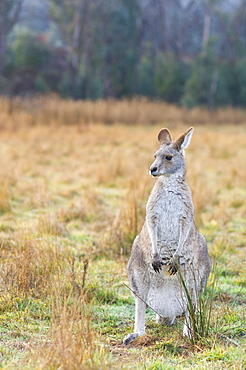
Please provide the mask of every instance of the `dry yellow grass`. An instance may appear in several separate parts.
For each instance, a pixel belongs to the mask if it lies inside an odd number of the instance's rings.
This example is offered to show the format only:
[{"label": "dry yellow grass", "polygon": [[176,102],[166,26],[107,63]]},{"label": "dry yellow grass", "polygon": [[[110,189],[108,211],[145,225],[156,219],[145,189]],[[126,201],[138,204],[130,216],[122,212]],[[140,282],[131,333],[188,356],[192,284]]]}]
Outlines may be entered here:
[{"label": "dry yellow grass", "polygon": [[0,118],[0,127],[4,128],[7,124],[17,129],[20,125],[31,125],[46,124],[50,126],[59,124],[72,125],[85,125],[98,123],[113,124],[123,123],[126,124],[138,124],[145,125],[166,123],[164,124],[175,126],[182,124],[194,125],[197,124],[233,124],[246,123],[246,111],[243,109],[236,109],[229,107],[223,109],[219,108],[211,113],[205,109],[197,107],[190,109],[169,104],[159,101],[155,101],[151,102],[144,98],[140,98],[131,100],[99,100],[94,102],[89,100],[84,101],[62,100],[53,94],[47,97],[22,98],[18,97],[10,99],[4,98],[0,98],[1,113]]},{"label": "dry yellow grass", "polygon": [[91,316],[90,307],[86,304],[85,297],[80,296],[72,299],[56,300],[53,305],[51,328],[47,335],[47,339],[45,343],[39,347],[29,359],[29,368],[32,369],[35,362],[37,369],[64,369],[68,370],[87,369],[109,369],[111,361],[110,357],[102,347],[100,348],[98,335],[91,328]]},{"label": "dry yellow grass", "polygon": [[[80,286],[83,274],[82,261],[89,259],[90,274],[93,270],[93,258],[100,257],[123,259],[124,267],[134,237],[140,229],[145,216],[145,203],[155,180],[149,176],[148,169],[153,159],[153,154],[158,146],[156,136],[161,126],[167,126],[175,138],[189,126],[194,125],[195,131],[191,144],[187,151],[188,180],[192,189],[196,212],[195,216],[198,226],[208,237],[210,253],[214,255],[233,250],[231,269],[237,269],[238,278],[244,277],[245,254],[246,180],[245,164],[246,152],[246,127],[245,112],[228,109],[215,112],[212,116],[212,121],[219,123],[229,122],[231,125],[199,124],[210,122],[211,116],[208,112],[199,110],[188,111],[161,103],[152,103],[144,100],[129,102],[84,102],[62,101],[54,97],[25,100],[16,99],[12,101],[0,98],[1,157],[0,178],[1,296],[1,312],[13,309],[17,298],[34,299],[42,297],[48,302],[61,301],[51,313],[52,329],[42,340],[47,341],[43,348],[43,361],[34,356],[40,368],[76,368],[76,363],[86,368],[91,360],[91,368],[102,368],[103,355],[109,369],[108,357],[93,341],[93,335],[98,342],[99,337],[92,332],[88,315],[83,316],[78,307],[79,297],[71,304],[74,291],[74,270],[71,274],[71,260],[76,259],[75,269],[77,274],[76,280]],[[65,367],[72,357],[76,358],[74,367]],[[121,270],[122,278],[126,278],[125,270]],[[12,304],[6,303],[10,295]],[[83,330],[87,336],[83,338]],[[237,259],[235,268],[235,254]]]}]

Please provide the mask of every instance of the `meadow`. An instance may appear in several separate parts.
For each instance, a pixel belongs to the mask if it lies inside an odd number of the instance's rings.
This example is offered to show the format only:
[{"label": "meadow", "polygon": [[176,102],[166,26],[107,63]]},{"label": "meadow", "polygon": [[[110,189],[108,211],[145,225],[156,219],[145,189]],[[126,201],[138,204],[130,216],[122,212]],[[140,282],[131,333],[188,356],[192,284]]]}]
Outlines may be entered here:
[{"label": "meadow", "polygon": [[[0,265],[0,369],[153,369],[246,369],[246,363],[246,271],[245,267],[246,257],[246,111],[229,108],[211,112],[198,108],[190,111],[163,103],[143,100],[83,102],[64,101],[52,96],[27,99],[0,99],[0,243]],[[208,284],[208,292],[213,290],[213,302],[209,333],[194,343],[182,336],[182,317],[172,328],[155,324],[155,315],[148,309],[147,334],[124,348],[122,342],[124,336],[133,330],[134,318],[134,300],[127,286],[126,265],[134,238],[143,223],[147,198],[155,180],[147,173],[154,153],[158,146],[156,135],[162,127],[168,127],[175,138],[190,126],[194,126],[195,131],[186,155],[188,181],[192,190],[195,207],[195,220],[199,229],[206,237],[210,254],[215,267]]]}]

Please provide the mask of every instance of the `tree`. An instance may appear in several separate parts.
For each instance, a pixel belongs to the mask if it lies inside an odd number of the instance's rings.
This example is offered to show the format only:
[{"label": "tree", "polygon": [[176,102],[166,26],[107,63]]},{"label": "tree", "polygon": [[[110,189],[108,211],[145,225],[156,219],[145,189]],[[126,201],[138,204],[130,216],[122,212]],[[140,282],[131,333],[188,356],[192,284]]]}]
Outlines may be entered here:
[{"label": "tree", "polygon": [[7,37],[9,33],[18,21],[24,0],[1,0],[0,3],[0,77],[3,71],[5,53],[6,51]]},{"label": "tree", "polygon": [[64,45],[67,49],[72,82],[72,93],[75,98],[78,94],[78,88],[82,65],[88,63],[88,55],[90,47],[90,36],[92,28],[91,20],[92,10],[100,0],[61,0],[58,2],[55,0],[51,0],[50,14],[51,18],[55,21],[59,28]]},{"label": "tree", "polygon": [[[101,50],[103,74],[104,78],[104,90],[105,96],[111,96],[120,97],[130,95],[132,94],[135,81],[136,67],[138,55],[137,34],[137,22],[138,0],[119,0],[117,4],[112,7],[110,12],[109,10],[103,20],[103,24],[99,23],[104,31],[101,35],[101,45],[99,45],[99,50]],[[100,29],[98,29],[96,33],[100,33]]]},{"label": "tree", "polygon": [[[246,52],[246,0],[229,1],[225,0],[61,0],[34,0],[30,1],[18,0],[0,0],[0,73],[7,78],[1,80],[1,91],[10,91],[18,79],[18,92],[28,87],[35,91],[50,89],[68,97],[93,99],[109,97],[130,97],[136,95],[142,95],[174,102],[184,102],[189,105],[204,104],[211,109],[218,104],[245,104],[244,71]],[[45,10],[42,12],[33,12],[33,3]],[[28,30],[29,38],[23,37],[23,30]],[[26,62],[21,66],[20,57]],[[16,23],[19,27],[13,28]]]},{"label": "tree", "polygon": [[40,92],[45,93],[56,88],[60,80],[60,73],[62,69],[61,61],[63,60],[62,56],[46,42],[41,38],[27,31],[21,31],[8,48],[7,59],[8,63],[5,67],[5,76],[8,81],[5,91],[12,94],[20,94]]},{"label": "tree", "polygon": [[214,97],[216,92],[217,84],[217,80],[218,76],[216,71],[217,65],[216,57],[214,56],[213,52],[209,51],[206,55],[202,54],[197,57],[193,62],[190,68],[191,70],[190,75],[186,82],[184,91],[184,95],[182,99],[182,103],[190,107],[197,105],[202,105],[206,106],[212,110],[214,103]]},{"label": "tree", "polygon": [[155,92],[157,96],[163,99],[168,102],[173,103],[179,103],[181,98],[183,94],[184,86],[186,75],[186,69],[185,65],[178,60],[172,53],[167,54],[160,54],[157,59],[156,63],[155,84]]}]

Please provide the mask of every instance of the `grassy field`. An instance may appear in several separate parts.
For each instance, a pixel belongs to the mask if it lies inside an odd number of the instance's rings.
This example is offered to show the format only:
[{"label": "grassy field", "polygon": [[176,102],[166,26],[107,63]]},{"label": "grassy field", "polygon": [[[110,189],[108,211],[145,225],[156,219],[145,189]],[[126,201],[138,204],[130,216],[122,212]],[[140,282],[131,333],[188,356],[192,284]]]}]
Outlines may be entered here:
[{"label": "grassy field", "polygon": [[[188,111],[161,103],[150,103],[143,100],[130,102],[65,102],[51,96],[49,99],[15,100],[0,99],[1,164],[0,169],[0,221],[1,259],[0,280],[0,367],[6,369],[165,369],[246,369],[245,341],[246,337],[246,185],[246,112],[228,109],[210,113],[199,109]],[[149,310],[147,314],[147,335],[124,347],[122,341],[125,335],[132,331],[134,320],[134,302],[130,292],[123,283],[127,283],[126,266],[133,239],[143,223],[147,198],[155,180],[149,176],[148,169],[158,144],[156,136],[161,127],[168,127],[175,138],[191,125],[195,127],[193,138],[186,154],[189,183],[193,193],[196,224],[207,240],[210,254],[214,261],[215,270],[209,281],[208,291],[216,279],[209,335],[193,343],[182,336],[182,318],[171,328],[155,324],[154,314]]]}]

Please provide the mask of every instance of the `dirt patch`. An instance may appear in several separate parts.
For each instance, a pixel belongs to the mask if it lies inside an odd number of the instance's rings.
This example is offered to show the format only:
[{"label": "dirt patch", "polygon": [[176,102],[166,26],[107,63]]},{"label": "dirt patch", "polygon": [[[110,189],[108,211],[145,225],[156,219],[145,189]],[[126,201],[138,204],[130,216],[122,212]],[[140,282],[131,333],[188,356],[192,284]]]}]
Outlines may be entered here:
[{"label": "dirt patch", "polygon": [[146,355],[146,350],[153,348],[155,345],[157,340],[156,336],[150,335],[145,335],[138,338],[130,343],[126,346],[120,341],[110,340],[109,344],[110,348],[110,352],[112,353],[113,357],[117,362],[117,369],[124,369],[126,365],[128,370],[132,367],[134,370],[136,362],[138,363],[143,360]]}]

